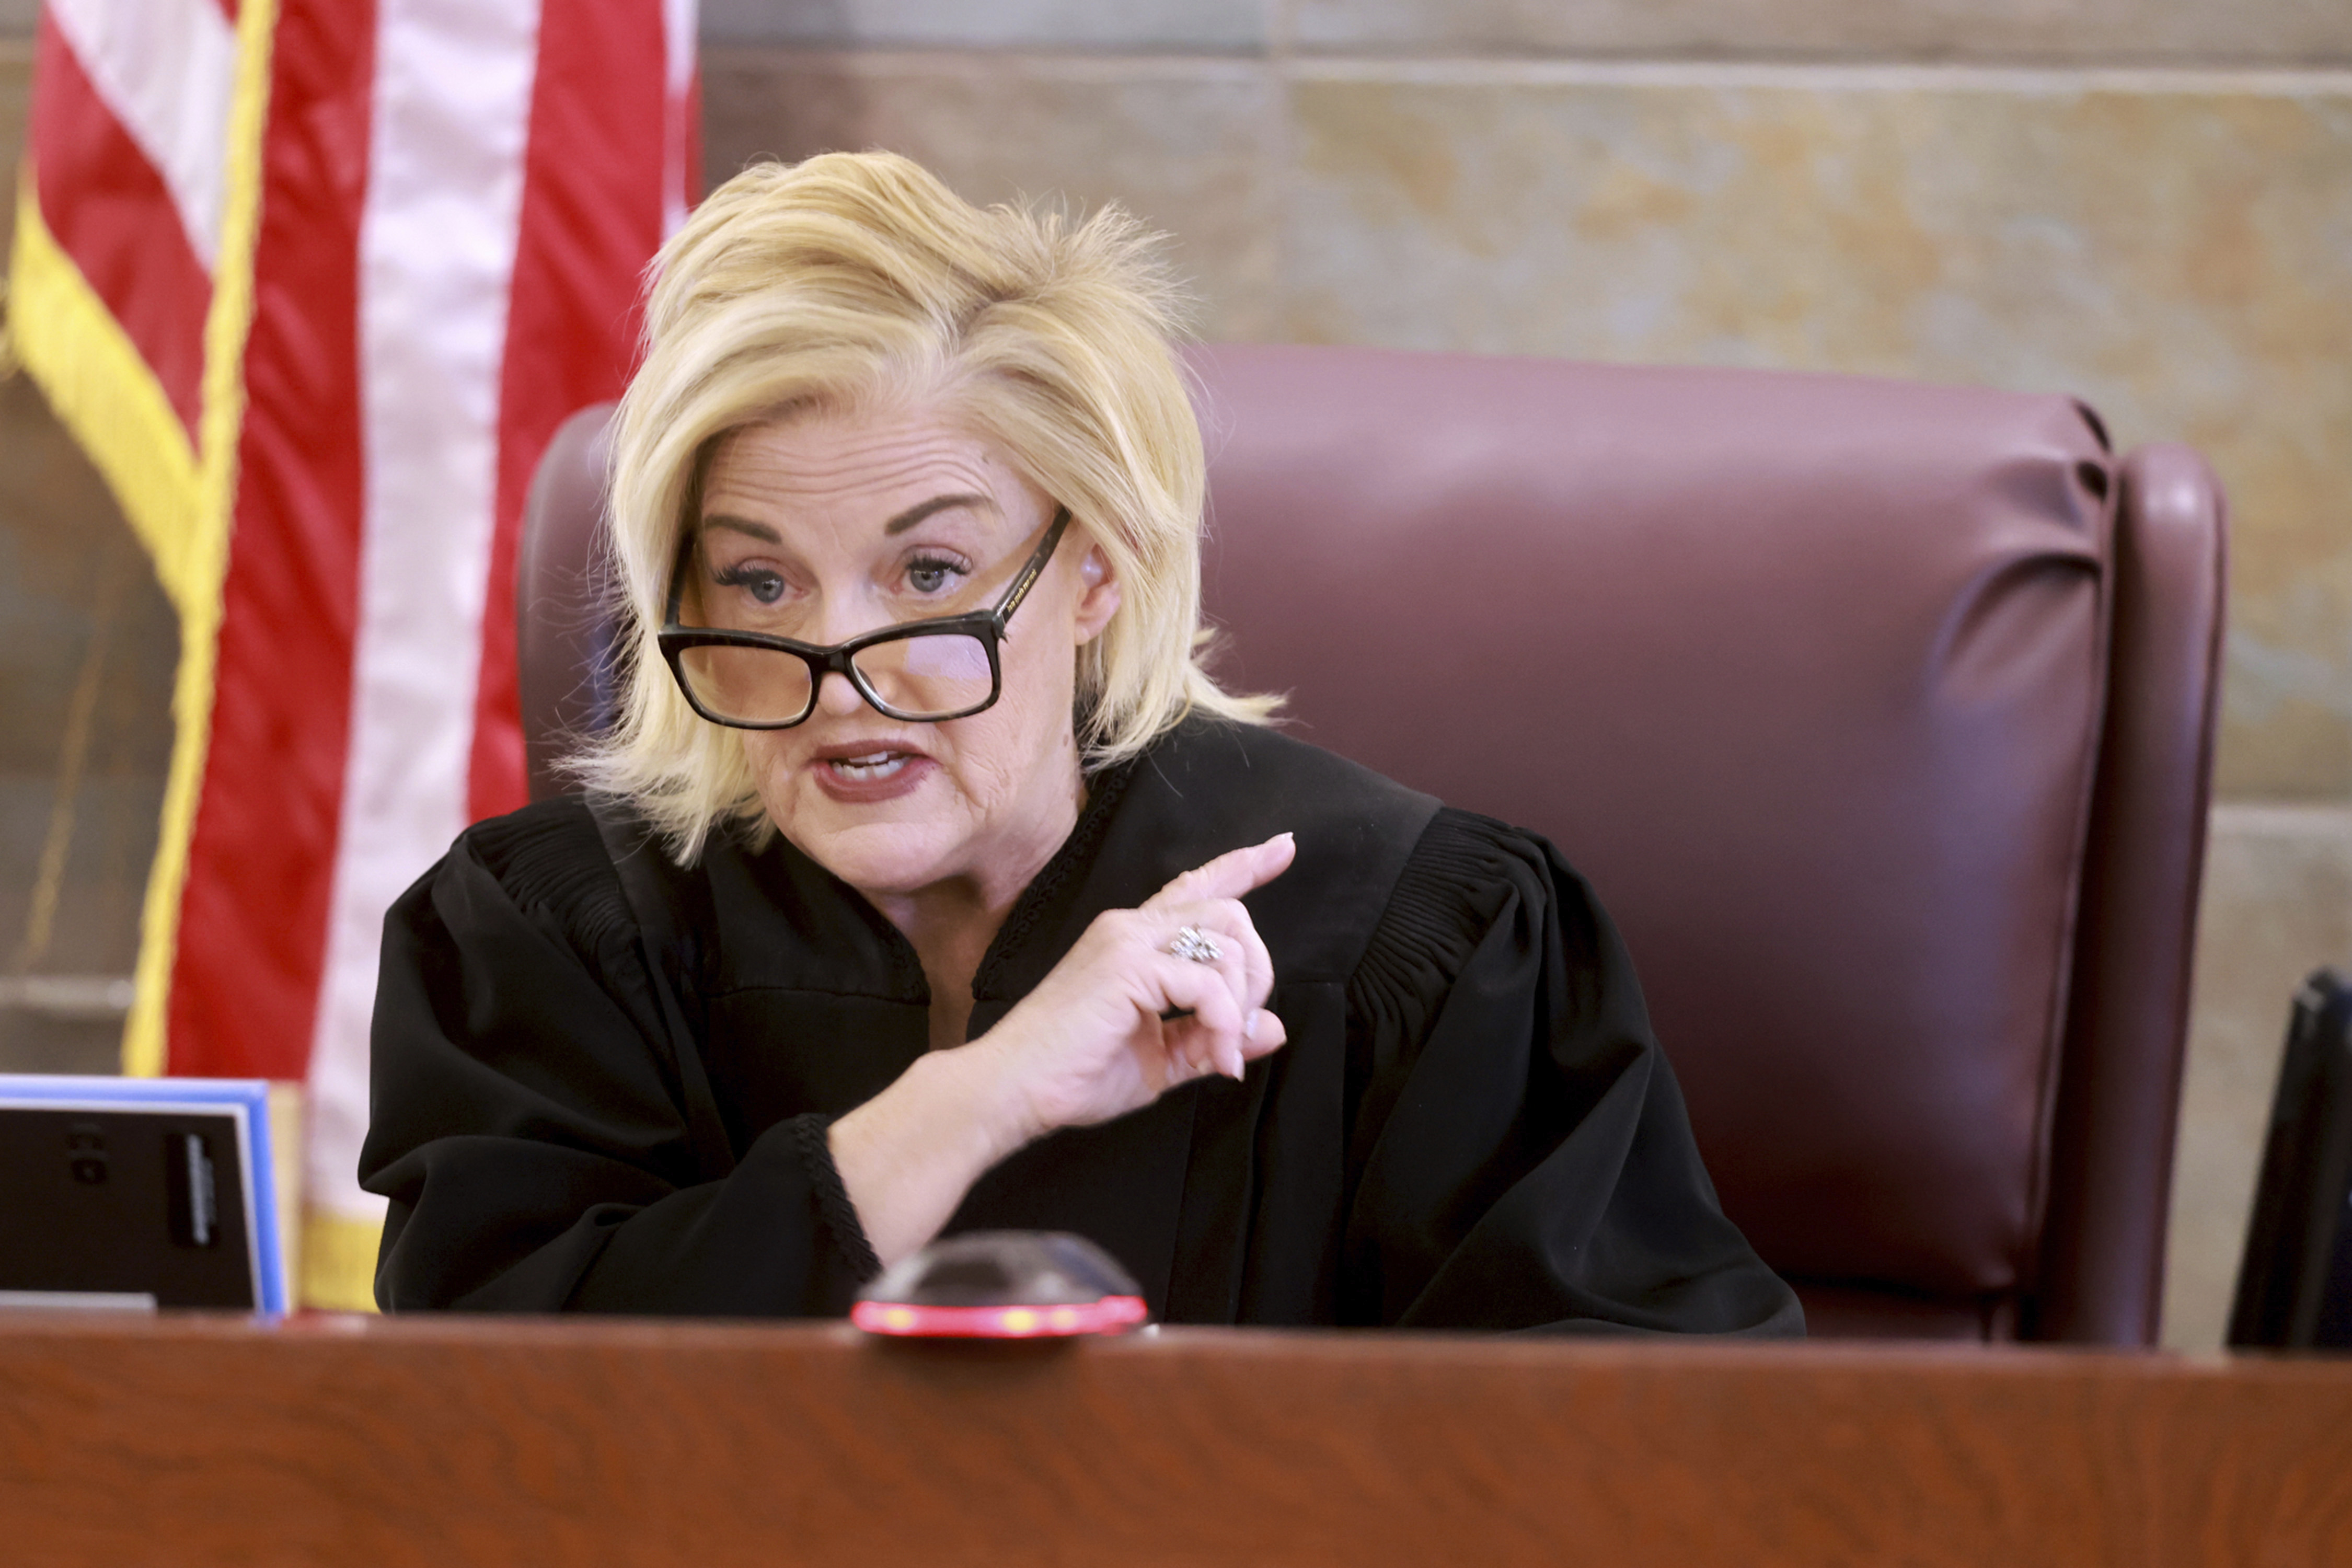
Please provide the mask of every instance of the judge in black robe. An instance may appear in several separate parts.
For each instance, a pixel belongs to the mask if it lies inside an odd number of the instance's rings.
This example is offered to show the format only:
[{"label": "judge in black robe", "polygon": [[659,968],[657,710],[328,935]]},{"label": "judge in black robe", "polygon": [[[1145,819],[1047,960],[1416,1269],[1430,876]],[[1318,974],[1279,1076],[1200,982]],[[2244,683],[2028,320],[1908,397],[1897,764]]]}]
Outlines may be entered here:
[{"label": "judge in black robe", "polygon": [[[1052,1133],[987,1173],[947,1228],[1041,1227],[1087,1235],[1135,1274],[1155,1315],[1171,1322],[1799,1333],[1797,1302],[1721,1213],[1620,939],[1585,884],[1541,838],[1439,804],[1278,732],[1195,720],[1136,761],[1097,775],[1076,830],[1015,906],[975,977],[971,1034],[983,1034],[1060,959],[1098,911],[1135,906],[1190,866],[1288,828],[1299,846],[1291,869],[1245,900],[1272,954],[1287,1045],[1235,1081],[1201,1078],[1114,1122]],[[763,1316],[839,1315],[876,1265],[826,1152],[824,1124],[888,1086],[926,1047],[929,994],[908,941],[857,895],[780,839],[755,854],[720,837],[690,870],[671,865],[623,810],[564,799],[478,826],[390,913],[373,1035],[373,1121],[362,1166],[365,1185],[391,1200],[376,1288],[384,1307]]]},{"label": "judge in black robe", "polygon": [[1268,701],[1224,691],[1199,661],[1199,547],[1206,469],[1199,427],[1169,344],[1168,289],[1132,224],[970,205],[906,159],[872,153],[744,170],[705,202],[666,252],[646,310],[646,350],[614,425],[610,540],[619,577],[620,718],[580,763],[597,792],[474,826],[388,915],[373,1040],[373,1116],[361,1179],[389,1200],[376,1290],[386,1307],[789,1316],[838,1315],[867,1278],[945,1231],[1032,1226],[1088,1236],[1134,1273],[1154,1314],[1177,1322],[1794,1332],[1797,1304],[1720,1212],[1621,943],[1582,882],[1538,838],[1454,811],[1263,726]]}]

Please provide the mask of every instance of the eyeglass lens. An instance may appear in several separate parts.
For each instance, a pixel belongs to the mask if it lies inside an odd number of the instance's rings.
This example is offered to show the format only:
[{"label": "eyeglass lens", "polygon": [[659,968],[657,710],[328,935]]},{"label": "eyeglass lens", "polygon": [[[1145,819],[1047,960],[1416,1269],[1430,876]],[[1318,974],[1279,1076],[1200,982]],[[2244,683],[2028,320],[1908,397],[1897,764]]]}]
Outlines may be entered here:
[{"label": "eyeglass lens", "polygon": [[[980,638],[963,634],[931,634],[906,637],[872,644],[851,655],[856,672],[887,712],[908,720],[934,719],[961,713],[987,701],[993,689],[987,648]],[[811,668],[800,656],[778,649],[702,645],[682,650],[677,663],[698,706],[721,721],[758,725],[788,723],[802,718],[812,707]]]}]

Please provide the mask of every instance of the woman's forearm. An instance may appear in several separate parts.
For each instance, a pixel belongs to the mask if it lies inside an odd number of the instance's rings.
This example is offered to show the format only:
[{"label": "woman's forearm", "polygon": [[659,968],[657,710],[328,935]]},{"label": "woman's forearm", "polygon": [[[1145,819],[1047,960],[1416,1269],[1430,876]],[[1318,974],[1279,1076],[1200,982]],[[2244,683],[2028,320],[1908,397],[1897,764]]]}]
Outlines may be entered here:
[{"label": "woman's forearm", "polygon": [[889,1089],[831,1124],[829,1150],[871,1247],[886,1268],[926,1244],[939,1233],[979,1177],[1036,1136],[1027,1122],[1028,1108],[999,1059],[1000,1050],[985,1039],[919,1058]]}]

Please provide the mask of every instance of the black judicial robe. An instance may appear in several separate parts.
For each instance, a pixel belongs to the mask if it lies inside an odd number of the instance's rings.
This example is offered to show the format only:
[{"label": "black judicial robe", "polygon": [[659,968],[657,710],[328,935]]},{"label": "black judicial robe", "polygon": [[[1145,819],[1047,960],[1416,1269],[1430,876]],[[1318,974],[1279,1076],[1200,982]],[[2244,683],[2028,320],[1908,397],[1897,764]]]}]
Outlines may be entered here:
[{"label": "black judicial robe", "polygon": [[[1801,1333],[1797,1302],[1721,1213],[1619,938],[1583,882],[1542,839],[1439,804],[1280,732],[1196,718],[1133,763],[1097,774],[1074,834],[1016,904],[975,976],[971,1035],[986,1031],[1052,968],[1098,911],[1139,904],[1181,870],[1288,828],[1297,838],[1293,868],[1246,900],[1271,952],[1288,1045],[1234,1080],[1200,1079],[1111,1123],[1050,1134],[982,1176],[947,1228],[1045,1227],[1088,1235],[1134,1272],[1156,1316],[1175,1322]],[[841,1314],[875,1262],[825,1150],[824,1125],[888,1086],[928,1046],[928,985],[911,945],[862,898],[780,839],[754,854],[723,834],[681,871],[616,808],[565,799],[476,826],[389,912],[373,1029],[373,1120],[360,1173],[390,1204],[375,1289],[384,1307],[800,1317]]]}]

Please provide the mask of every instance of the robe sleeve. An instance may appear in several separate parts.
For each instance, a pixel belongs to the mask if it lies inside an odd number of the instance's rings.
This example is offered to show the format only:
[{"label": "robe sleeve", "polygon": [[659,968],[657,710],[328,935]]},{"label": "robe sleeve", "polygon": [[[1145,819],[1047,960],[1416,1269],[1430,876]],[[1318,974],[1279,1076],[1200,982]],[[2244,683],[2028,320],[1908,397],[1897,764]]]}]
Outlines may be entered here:
[{"label": "robe sleeve", "polygon": [[1548,843],[1490,820],[1447,809],[1424,834],[1349,988],[1351,1058],[1358,1065],[1350,1166],[1356,1174],[1343,1245],[1341,1318],[1348,1321],[1429,1328],[1538,1329],[1571,1332],[1670,1331],[1792,1335],[1804,1331],[1798,1300],[1723,1214],[1695,1143],[1682,1097],[1651,1027],[1625,946],[1587,886]]},{"label": "robe sleeve", "polygon": [[662,986],[592,819],[578,803],[559,801],[474,827],[387,914],[372,1038],[372,1123],[360,1164],[362,1186],[390,1200],[375,1284],[383,1308],[837,1317],[876,1264],[829,1156],[822,1117],[784,1120],[738,1153],[712,1133],[714,1108],[695,1102],[701,1078],[678,1058],[692,1043],[672,1037]]}]

